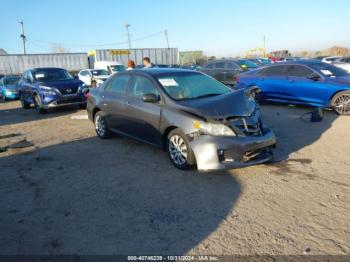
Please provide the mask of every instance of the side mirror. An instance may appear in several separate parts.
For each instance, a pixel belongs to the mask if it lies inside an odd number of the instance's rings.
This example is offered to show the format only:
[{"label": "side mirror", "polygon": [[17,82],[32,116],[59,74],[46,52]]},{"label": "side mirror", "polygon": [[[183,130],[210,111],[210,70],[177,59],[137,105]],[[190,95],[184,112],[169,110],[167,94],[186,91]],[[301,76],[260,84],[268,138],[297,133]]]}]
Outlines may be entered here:
[{"label": "side mirror", "polygon": [[315,73],[311,73],[313,74],[310,74],[307,78],[314,81],[318,81],[320,78],[321,77],[317,74]]},{"label": "side mirror", "polygon": [[72,76],[76,79],[80,79],[79,78],[78,74],[74,74],[74,76]]},{"label": "side mirror", "polygon": [[142,97],[142,101],[148,103],[155,103],[159,101],[159,96],[153,93],[147,93],[149,94],[144,94]]}]

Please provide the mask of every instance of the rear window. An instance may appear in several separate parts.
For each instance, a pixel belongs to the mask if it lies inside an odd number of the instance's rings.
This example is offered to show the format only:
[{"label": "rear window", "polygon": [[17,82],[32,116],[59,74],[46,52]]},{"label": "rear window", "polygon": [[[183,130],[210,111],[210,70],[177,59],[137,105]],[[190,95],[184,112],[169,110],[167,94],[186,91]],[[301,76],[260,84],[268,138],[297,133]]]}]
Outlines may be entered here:
[{"label": "rear window", "polygon": [[18,77],[15,77],[11,78],[4,78],[4,85],[13,85],[17,84],[17,82],[21,79]]}]

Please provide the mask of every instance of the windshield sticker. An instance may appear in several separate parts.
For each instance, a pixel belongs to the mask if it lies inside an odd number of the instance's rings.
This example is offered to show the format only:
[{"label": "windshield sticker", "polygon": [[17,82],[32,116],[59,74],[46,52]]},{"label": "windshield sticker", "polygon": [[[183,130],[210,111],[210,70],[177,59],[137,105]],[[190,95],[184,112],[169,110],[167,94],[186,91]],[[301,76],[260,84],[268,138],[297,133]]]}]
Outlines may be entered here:
[{"label": "windshield sticker", "polygon": [[173,86],[178,86],[178,83],[173,79],[159,79],[159,81],[164,87]]},{"label": "windshield sticker", "polygon": [[38,78],[36,79],[40,78],[44,78],[46,76],[43,74],[35,74],[35,78]]},{"label": "windshield sticker", "polygon": [[330,71],[328,70],[323,69],[325,70],[321,70],[321,71],[324,75],[331,76],[334,74]]}]

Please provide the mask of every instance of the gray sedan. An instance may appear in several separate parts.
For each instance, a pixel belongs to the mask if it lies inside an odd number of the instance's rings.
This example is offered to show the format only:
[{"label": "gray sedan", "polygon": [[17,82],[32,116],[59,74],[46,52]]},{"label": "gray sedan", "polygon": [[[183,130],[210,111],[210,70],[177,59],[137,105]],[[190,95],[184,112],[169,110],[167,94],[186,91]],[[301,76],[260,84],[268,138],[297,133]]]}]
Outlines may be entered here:
[{"label": "gray sedan", "polygon": [[87,108],[89,119],[94,122],[97,135],[103,139],[110,137],[112,133],[124,135],[159,147],[167,151],[170,160],[174,166],[180,169],[189,169],[196,166],[201,171],[235,168],[266,162],[272,158],[272,149],[276,142],[273,132],[266,127],[261,118],[260,111],[253,98],[244,91],[234,91],[216,80],[200,72],[178,69],[156,69],[149,69],[128,71],[112,76],[100,87],[90,90],[88,97]]}]

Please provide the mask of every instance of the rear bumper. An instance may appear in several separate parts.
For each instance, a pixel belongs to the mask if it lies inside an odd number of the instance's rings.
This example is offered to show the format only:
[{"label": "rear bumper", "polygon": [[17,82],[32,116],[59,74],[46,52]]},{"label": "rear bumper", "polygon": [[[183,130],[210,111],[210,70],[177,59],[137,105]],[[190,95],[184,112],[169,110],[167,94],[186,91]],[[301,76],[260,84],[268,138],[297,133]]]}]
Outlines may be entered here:
[{"label": "rear bumper", "polygon": [[190,142],[190,145],[196,157],[197,167],[199,171],[207,171],[229,169],[249,166],[266,162],[272,159],[272,147],[274,147],[276,143],[276,139],[274,133],[270,130],[265,130],[265,134],[262,136],[232,137],[218,137],[203,135]]}]

